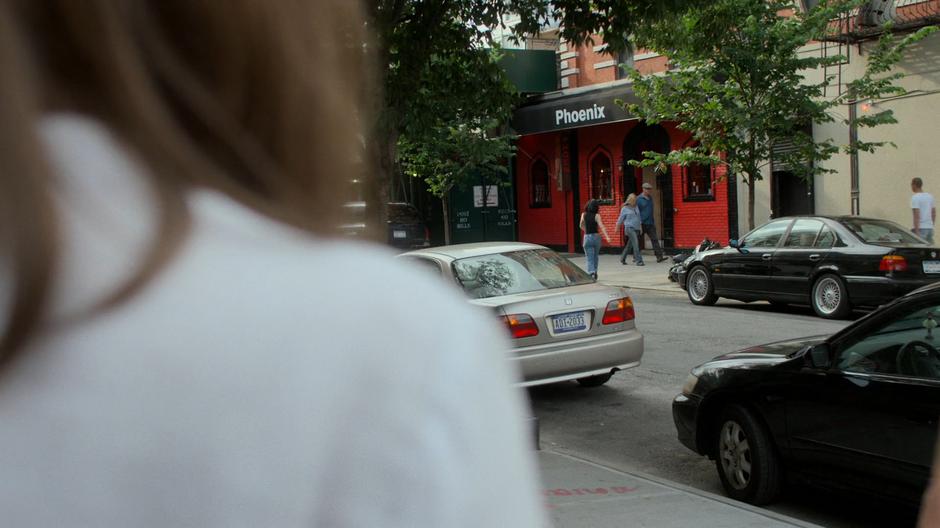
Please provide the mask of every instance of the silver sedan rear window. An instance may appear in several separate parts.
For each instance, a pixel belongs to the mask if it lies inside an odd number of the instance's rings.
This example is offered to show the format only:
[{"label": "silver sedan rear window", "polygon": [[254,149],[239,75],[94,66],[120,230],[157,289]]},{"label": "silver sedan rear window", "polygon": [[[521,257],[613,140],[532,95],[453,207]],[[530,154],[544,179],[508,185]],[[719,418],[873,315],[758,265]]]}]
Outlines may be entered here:
[{"label": "silver sedan rear window", "polygon": [[460,259],[454,262],[453,267],[458,281],[469,296],[473,298],[484,298],[522,293],[592,283],[593,279],[588,274],[568,260],[550,249],[537,249],[493,254]]}]

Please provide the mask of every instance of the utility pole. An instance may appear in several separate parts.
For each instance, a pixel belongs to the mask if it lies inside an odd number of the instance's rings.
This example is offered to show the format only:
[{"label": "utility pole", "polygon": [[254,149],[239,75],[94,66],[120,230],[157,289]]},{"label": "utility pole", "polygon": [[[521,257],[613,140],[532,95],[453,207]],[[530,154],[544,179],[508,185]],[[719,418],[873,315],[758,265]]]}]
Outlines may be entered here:
[{"label": "utility pole", "polygon": [[849,99],[848,106],[849,125],[850,167],[851,199],[851,215],[860,215],[860,200],[859,177],[858,153],[857,149],[858,137],[858,131],[856,122],[857,114],[857,101],[853,94]]}]

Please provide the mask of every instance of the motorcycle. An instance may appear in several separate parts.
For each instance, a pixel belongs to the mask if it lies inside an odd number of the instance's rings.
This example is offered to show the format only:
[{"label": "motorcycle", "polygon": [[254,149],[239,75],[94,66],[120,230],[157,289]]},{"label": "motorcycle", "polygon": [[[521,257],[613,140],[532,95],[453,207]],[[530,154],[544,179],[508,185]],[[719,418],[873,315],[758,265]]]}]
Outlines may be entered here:
[{"label": "motorcycle", "polygon": [[673,256],[674,265],[670,269],[668,273],[669,280],[673,282],[678,282],[679,273],[683,270],[687,262],[698,254],[705,251],[721,248],[721,244],[715,241],[712,241],[706,237],[703,241],[694,248],[692,254],[680,254]]}]

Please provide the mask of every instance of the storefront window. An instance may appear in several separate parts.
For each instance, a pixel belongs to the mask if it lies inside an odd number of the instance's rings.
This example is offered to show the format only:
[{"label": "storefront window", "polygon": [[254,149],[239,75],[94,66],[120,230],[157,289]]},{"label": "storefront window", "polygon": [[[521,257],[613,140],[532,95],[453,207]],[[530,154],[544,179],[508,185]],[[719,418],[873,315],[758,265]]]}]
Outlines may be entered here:
[{"label": "storefront window", "polygon": [[685,198],[690,201],[701,200],[714,200],[712,176],[711,175],[711,166],[695,164],[685,167]]},{"label": "storefront window", "polygon": [[551,203],[550,182],[548,166],[544,160],[538,159],[532,163],[530,170],[530,189],[531,193],[530,200],[530,208],[551,208]]},{"label": "storefront window", "polygon": [[613,201],[613,191],[611,161],[609,157],[606,153],[600,152],[593,157],[591,161],[591,198],[603,201]]}]

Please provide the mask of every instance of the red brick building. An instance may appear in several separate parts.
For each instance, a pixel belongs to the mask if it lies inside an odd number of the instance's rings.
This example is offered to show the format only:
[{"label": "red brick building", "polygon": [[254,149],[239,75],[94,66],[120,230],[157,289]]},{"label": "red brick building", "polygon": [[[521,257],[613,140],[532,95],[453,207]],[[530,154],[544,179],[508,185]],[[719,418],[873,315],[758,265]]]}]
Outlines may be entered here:
[{"label": "red brick building", "polygon": [[[691,248],[706,237],[724,243],[737,236],[737,209],[736,184],[729,185],[721,167],[695,166],[672,166],[664,172],[631,166],[628,161],[641,159],[644,151],[666,152],[691,145],[691,136],[670,123],[649,125],[628,114],[616,101],[635,101],[628,79],[619,79],[617,64],[628,63],[645,73],[661,72],[668,66],[665,57],[639,51],[631,57],[612,57],[600,46],[570,50],[562,44],[558,52],[561,90],[531,97],[515,114],[512,125],[520,136],[515,164],[518,239],[572,251],[581,250],[581,236],[578,226],[581,211],[588,200],[594,198],[602,201],[601,214],[609,229],[613,227],[625,198],[631,193],[639,194],[643,182],[652,183],[658,230],[666,248]],[[623,235],[611,231],[614,246],[623,246]]]}]

